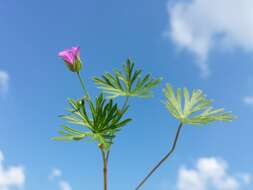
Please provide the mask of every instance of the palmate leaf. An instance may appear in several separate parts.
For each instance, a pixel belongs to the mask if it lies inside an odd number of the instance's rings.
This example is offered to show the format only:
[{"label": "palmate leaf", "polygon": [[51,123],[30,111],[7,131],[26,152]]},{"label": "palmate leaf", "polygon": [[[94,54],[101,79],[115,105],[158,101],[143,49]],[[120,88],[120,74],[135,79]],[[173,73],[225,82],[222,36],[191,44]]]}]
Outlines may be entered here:
[{"label": "palmate leaf", "polygon": [[123,117],[129,107],[127,106],[122,110],[111,100],[106,100],[102,94],[97,97],[94,104],[91,100],[86,99],[82,99],[77,101],[70,99],[68,101],[71,107],[68,111],[69,115],[60,116],[64,119],[69,123],[83,126],[87,129],[85,131],[81,130],[77,130],[73,128],[66,126],[62,126],[63,130],[58,132],[63,136],[52,138],[55,140],[62,140],[66,141],[81,140],[85,138],[88,138],[92,140],[97,141],[99,146],[103,146],[105,149],[109,149],[112,143],[117,131],[118,131],[124,126],[132,120],[128,118],[123,120]]},{"label": "palmate leaf", "polygon": [[129,58],[126,63],[126,64],[123,65],[123,71],[115,70],[113,75],[109,73],[105,73],[102,77],[95,77],[93,78],[94,82],[98,85],[98,88],[102,89],[104,93],[106,93],[108,98],[115,98],[119,96],[134,96],[138,97],[147,98],[152,96],[152,92],[151,89],[157,85],[161,80],[161,78],[154,79],[148,74],[141,78],[141,75],[142,71],[138,69],[134,69],[134,64]]},{"label": "palmate leaf", "polygon": [[212,101],[207,99],[201,90],[193,90],[191,94],[189,94],[189,91],[185,87],[182,91],[179,87],[175,93],[174,91],[170,84],[167,84],[166,88],[163,91],[166,97],[166,101],[165,104],[167,108],[171,115],[178,119],[182,123],[184,124],[199,125],[209,124],[210,122],[217,121],[231,121],[235,118],[232,114],[231,112],[225,112],[224,109],[213,109],[211,105]]}]

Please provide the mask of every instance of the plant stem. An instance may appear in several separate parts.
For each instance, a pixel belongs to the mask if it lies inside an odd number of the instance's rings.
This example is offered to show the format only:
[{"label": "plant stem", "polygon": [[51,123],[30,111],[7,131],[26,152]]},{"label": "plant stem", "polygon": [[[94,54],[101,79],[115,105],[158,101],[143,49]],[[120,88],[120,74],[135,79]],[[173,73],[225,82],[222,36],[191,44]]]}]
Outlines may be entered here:
[{"label": "plant stem", "polygon": [[126,96],[125,102],[124,103],[122,107],[120,112],[122,113],[127,106],[129,98],[129,96]]},{"label": "plant stem", "polygon": [[103,149],[101,147],[100,151],[101,150],[103,162],[103,170],[104,184],[104,190],[107,190],[107,161],[108,157]]},{"label": "plant stem", "polygon": [[108,150],[106,156],[106,161],[108,165],[109,156],[110,154],[110,150]]},{"label": "plant stem", "polygon": [[[124,103],[121,109],[120,108],[120,113],[122,113],[126,107],[128,103],[129,97],[130,96],[126,96],[125,102]],[[110,154],[110,150],[108,150],[106,154],[106,162],[108,163],[109,156]]]},{"label": "plant stem", "polygon": [[90,98],[89,94],[85,87],[84,82],[81,77],[79,72],[77,72],[77,75],[80,82],[83,90],[84,90],[85,95],[89,100]]},{"label": "plant stem", "polygon": [[175,138],[173,142],[173,144],[171,148],[167,154],[160,160],[146,176],[139,184],[135,189],[135,190],[139,190],[149,178],[161,165],[164,162],[171,156],[174,151],[176,147],[180,132],[182,128],[183,124],[181,123],[180,123],[177,130]]}]

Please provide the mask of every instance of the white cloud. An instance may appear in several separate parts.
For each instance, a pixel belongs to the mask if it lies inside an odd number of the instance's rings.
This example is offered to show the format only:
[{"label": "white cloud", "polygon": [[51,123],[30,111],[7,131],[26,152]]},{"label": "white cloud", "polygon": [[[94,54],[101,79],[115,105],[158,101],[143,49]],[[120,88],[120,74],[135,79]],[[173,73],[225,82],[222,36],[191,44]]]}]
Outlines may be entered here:
[{"label": "white cloud", "polygon": [[243,102],[248,105],[253,106],[253,96],[247,96],[243,98]]},{"label": "white cloud", "polygon": [[188,169],[182,166],[179,170],[177,185],[177,190],[189,190],[189,188],[196,190],[242,190],[244,186],[249,184],[251,180],[251,176],[247,173],[243,173],[239,175],[231,175],[228,171],[228,165],[224,160],[212,157],[210,158],[199,158],[194,169]]},{"label": "white cloud", "polygon": [[62,174],[61,170],[60,170],[56,168],[54,168],[49,176],[49,180],[53,180],[54,178],[62,176]]},{"label": "white cloud", "polygon": [[9,85],[9,76],[7,72],[5,71],[0,70],[0,95],[2,94],[3,96],[6,92],[7,93]]},{"label": "white cloud", "polygon": [[60,190],[72,190],[72,189],[69,183],[65,181],[60,181],[59,184]]},{"label": "white cloud", "polygon": [[63,180],[61,179],[63,175],[62,176],[62,171],[60,169],[54,168],[51,172],[49,176],[49,180],[53,181],[54,180],[57,178],[61,178],[57,180],[58,185],[60,190],[72,190],[72,188],[70,184],[65,180]]},{"label": "white cloud", "polygon": [[169,4],[168,9],[170,23],[170,27],[168,33],[171,38],[178,46],[191,52],[197,56],[197,66],[202,70],[202,75],[207,76],[209,73],[209,69],[206,62],[211,49],[230,50],[236,48],[241,48],[246,51],[253,52],[253,13],[252,9],[253,5],[253,0],[192,0],[190,1],[176,1],[173,5]]},{"label": "white cloud", "polygon": [[10,166],[9,168],[5,168],[3,165],[4,157],[3,153],[0,150],[0,190],[8,190],[12,188],[13,187],[20,188],[24,185],[25,181],[25,176],[23,168],[20,166]]},{"label": "white cloud", "polygon": [[250,184],[252,179],[251,175],[247,173],[242,173],[244,174],[239,174],[239,176],[243,182],[247,185]]}]

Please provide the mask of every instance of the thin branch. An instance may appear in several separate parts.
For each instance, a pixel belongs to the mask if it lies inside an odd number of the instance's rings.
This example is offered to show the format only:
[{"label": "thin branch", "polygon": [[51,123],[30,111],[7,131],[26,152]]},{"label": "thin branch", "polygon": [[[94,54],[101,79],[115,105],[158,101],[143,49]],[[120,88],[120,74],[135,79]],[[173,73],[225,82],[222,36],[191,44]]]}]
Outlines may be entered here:
[{"label": "thin branch", "polygon": [[122,113],[127,106],[128,105],[129,97],[130,96],[126,96],[125,102],[124,103],[122,107],[120,112]]},{"label": "thin branch", "polygon": [[103,170],[104,184],[104,190],[107,190],[107,157],[103,149],[101,147],[100,149],[102,154],[103,164]]},{"label": "thin branch", "polygon": [[82,88],[84,91],[86,98],[90,99],[89,93],[88,92],[85,87],[84,82],[81,77],[79,72],[77,72],[77,75],[82,87]]},{"label": "thin branch", "polygon": [[135,190],[139,190],[149,178],[162,164],[164,162],[171,156],[174,151],[176,147],[177,143],[180,133],[181,130],[183,125],[181,122],[180,125],[178,127],[176,135],[171,148],[167,154],[158,162],[155,166],[146,176],[139,184],[135,189]]}]

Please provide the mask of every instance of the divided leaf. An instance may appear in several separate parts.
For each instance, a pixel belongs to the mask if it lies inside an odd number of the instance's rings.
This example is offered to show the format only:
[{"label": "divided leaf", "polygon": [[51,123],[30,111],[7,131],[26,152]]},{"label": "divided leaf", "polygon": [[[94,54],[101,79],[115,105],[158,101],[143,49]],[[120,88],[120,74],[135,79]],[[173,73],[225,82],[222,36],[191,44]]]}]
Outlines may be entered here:
[{"label": "divided leaf", "polygon": [[[182,123],[184,124],[199,125],[209,124],[210,122],[219,121],[231,121],[235,118],[232,114],[231,112],[225,112],[224,109],[213,109],[212,105],[211,107],[212,101],[207,99],[201,90],[193,90],[191,94],[189,92],[187,88],[182,89],[178,88],[176,94],[175,94],[173,89],[169,83],[163,91],[165,96],[166,96],[166,100],[165,104],[167,108],[171,115],[178,119]],[[183,91],[183,96],[182,94]]]},{"label": "divided leaf", "polygon": [[148,74],[141,78],[141,75],[142,71],[138,69],[134,69],[134,64],[129,58],[126,63],[126,64],[123,65],[123,71],[115,70],[114,71],[114,75],[110,74],[111,73],[106,73],[101,77],[94,77],[94,81],[98,86],[98,88],[102,89],[104,93],[108,94],[108,98],[112,99],[117,97],[120,96],[134,96],[138,97],[147,98],[152,96],[152,92],[151,89],[157,85],[161,80],[161,78],[154,79]]},{"label": "divided leaf", "polygon": [[124,126],[132,120],[128,118],[126,119],[122,119],[124,114],[126,113],[128,107],[121,111],[117,104],[114,103],[112,99],[107,101],[102,94],[96,98],[95,104],[90,100],[86,99],[82,99],[77,101],[70,99],[68,101],[72,108],[68,110],[69,115],[60,116],[64,119],[68,121],[68,123],[73,124],[80,125],[86,127],[87,131],[82,131],[71,128],[67,126],[62,126],[63,130],[58,133],[63,136],[52,138],[55,140],[63,140],[68,141],[77,140],[81,140],[85,138],[90,138],[90,139],[98,142],[99,146],[103,146],[105,149],[109,149],[112,143],[117,131],[118,131]]}]

